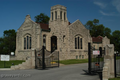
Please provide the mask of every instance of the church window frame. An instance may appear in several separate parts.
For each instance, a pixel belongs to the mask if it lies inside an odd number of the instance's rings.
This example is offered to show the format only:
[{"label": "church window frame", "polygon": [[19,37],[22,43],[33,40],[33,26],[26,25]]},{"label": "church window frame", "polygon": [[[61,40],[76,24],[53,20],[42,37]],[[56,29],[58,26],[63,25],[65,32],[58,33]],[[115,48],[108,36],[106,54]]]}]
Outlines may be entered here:
[{"label": "church window frame", "polygon": [[76,35],[75,38],[75,49],[83,49],[83,40],[82,36],[78,35]]},{"label": "church window frame", "polygon": [[57,11],[55,11],[55,18],[57,21]]},{"label": "church window frame", "polygon": [[32,45],[32,38],[30,34],[26,34],[24,37],[24,50],[29,49],[31,49]]}]

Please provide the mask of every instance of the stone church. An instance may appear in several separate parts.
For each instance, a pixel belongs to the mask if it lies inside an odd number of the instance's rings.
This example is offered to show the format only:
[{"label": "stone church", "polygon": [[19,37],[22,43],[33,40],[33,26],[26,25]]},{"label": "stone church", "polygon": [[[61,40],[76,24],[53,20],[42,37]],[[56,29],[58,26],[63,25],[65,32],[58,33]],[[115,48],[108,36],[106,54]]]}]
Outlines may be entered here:
[{"label": "stone church", "polygon": [[[52,6],[51,8],[49,24],[39,23],[37,23],[31,20],[30,15],[27,15],[25,19],[25,20],[21,26],[17,31],[16,42],[16,49],[15,53],[18,60],[24,60],[31,55],[32,48],[33,49],[42,49],[43,44],[46,48],[46,50],[51,52],[52,53],[55,51],[53,50],[59,51],[59,56],[60,60],[71,59],[84,59],[88,57],[88,42],[92,42],[92,38],[91,37],[88,29],[86,29],[84,25],[78,20],[74,21],[73,23],[69,23],[68,19],[67,18],[67,11],[66,7],[65,7],[61,5],[54,5],[56,6]],[[43,43],[44,41],[44,45]]]}]

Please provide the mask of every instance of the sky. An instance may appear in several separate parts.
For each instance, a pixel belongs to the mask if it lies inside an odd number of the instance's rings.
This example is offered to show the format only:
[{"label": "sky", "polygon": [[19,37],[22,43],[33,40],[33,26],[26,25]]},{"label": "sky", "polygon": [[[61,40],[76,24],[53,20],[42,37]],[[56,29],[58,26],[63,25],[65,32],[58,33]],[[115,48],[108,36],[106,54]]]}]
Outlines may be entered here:
[{"label": "sky", "polygon": [[34,17],[37,15],[40,15],[38,14],[43,13],[49,16],[50,18],[50,10],[51,6],[57,5],[57,4],[65,6],[67,9],[67,15],[68,21],[72,23],[77,20],[79,19],[82,23],[84,25],[85,25],[87,21],[91,20],[92,21],[93,19],[97,19],[99,20],[99,24],[103,24],[106,27],[110,28],[112,32],[116,30],[120,30],[120,0],[0,0],[0,37],[3,37],[3,32],[6,30],[13,29],[17,31],[20,26],[21,26],[25,19],[26,15],[30,15],[32,20],[35,21]]}]

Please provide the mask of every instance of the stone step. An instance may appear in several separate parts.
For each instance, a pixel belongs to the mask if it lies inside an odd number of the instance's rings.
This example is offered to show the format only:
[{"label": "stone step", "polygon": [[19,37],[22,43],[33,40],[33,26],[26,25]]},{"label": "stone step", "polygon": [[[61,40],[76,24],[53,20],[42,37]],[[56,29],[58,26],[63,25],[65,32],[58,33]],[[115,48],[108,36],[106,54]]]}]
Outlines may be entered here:
[{"label": "stone step", "polygon": [[19,69],[19,66],[17,65],[15,65],[15,70]]},{"label": "stone step", "polygon": [[11,66],[11,70],[15,70],[15,66]]}]

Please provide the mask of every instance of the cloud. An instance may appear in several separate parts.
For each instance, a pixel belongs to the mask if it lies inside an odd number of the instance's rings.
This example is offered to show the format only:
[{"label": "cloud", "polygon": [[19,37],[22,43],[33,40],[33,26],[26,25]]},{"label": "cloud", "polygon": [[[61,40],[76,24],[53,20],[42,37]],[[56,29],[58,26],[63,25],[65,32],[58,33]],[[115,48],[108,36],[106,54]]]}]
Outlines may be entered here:
[{"label": "cloud", "polygon": [[113,7],[114,5],[119,13],[120,13],[120,0],[114,0],[112,1]]},{"label": "cloud", "polygon": [[115,14],[111,13],[106,13],[100,10],[99,11],[102,15],[109,16],[113,16]]},{"label": "cloud", "polygon": [[104,8],[108,5],[100,2],[93,2],[94,4],[99,6],[99,7],[103,9]]}]

